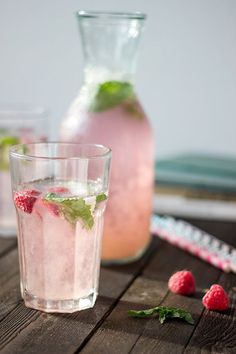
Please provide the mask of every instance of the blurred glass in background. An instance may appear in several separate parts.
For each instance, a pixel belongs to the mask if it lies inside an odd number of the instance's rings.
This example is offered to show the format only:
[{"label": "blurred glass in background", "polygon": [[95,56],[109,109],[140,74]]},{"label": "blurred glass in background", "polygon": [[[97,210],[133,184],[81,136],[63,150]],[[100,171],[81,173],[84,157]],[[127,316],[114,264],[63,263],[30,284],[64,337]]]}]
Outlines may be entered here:
[{"label": "blurred glass in background", "polygon": [[47,117],[48,115],[47,111],[41,107],[35,107],[23,104],[2,105],[0,107],[0,236],[14,236],[16,233],[16,217],[11,195],[11,184],[9,168],[9,148],[14,145],[21,143],[26,144],[34,142],[40,142],[47,141],[48,127]]}]

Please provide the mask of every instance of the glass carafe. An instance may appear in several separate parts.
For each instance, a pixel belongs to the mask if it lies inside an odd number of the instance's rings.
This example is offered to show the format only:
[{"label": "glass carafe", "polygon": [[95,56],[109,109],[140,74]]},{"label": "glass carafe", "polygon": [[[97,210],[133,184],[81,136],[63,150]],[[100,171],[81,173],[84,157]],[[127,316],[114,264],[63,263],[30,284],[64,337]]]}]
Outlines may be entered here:
[{"label": "glass carafe", "polygon": [[105,217],[102,257],[104,263],[125,263],[139,258],[148,246],[150,239],[149,225],[152,206],[154,171],[154,139],[148,120],[136,94],[134,82],[138,44],[145,20],[145,15],[138,13],[111,13],[89,12],[80,11],[77,15],[85,59],[83,83],[78,96],[72,104],[61,125],[60,139],[63,141],[104,144],[113,150],[113,160],[111,170],[110,191],[109,200]]}]

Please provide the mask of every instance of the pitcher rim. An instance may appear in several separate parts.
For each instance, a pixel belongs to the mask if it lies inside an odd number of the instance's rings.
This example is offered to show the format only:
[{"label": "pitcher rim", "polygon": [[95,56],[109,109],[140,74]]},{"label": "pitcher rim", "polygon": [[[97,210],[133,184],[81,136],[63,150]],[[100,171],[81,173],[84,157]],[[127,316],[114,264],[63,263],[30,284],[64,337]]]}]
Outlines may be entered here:
[{"label": "pitcher rim", "polygon": [[145,20],[147,16],[145,13],[139,12],[119,12],[99,11],[91,11],[79,10],[81,11],[77,11],[76,13],[79,18],[84,18],[99,19],[97,18],[104,19],[120,19],[141,20]]}]

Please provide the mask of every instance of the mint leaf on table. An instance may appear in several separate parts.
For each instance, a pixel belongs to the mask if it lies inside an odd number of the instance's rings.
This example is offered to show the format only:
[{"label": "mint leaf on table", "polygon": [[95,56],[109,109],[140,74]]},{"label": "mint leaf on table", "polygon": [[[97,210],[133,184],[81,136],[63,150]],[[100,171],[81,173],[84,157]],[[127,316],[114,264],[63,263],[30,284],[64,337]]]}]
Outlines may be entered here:
[{"label": "mint leaf on table", "polygon": [[128,82],[116,81],[107,81],[99,85],[98,90],[96,94],[90,107],[91,112],[102,112],[122,103],[124,101],[134,101],[135,97],[134,89],[132,84]]},{"label": "mint leaf on table", "polygon": [[194,321],[190,313],[182,309],[173,307],[158,306],[150,309],[144,310],[132,310],[128,311],[128,314],[133,317],[145,318],[153,316],[155,314],[159,314],[159,320],[162,325],[166,320],[170,319],[174,319],[176,318],[184,321],[192,325],[194,324]]},{"label": "mint leaf on table", "polygon": [[78,219],[80,219],[83,223],[84,227],[89,230],[93,227],[94,223],[94,218],[91,209],[91,205],[86,204],[83,198],[64,198],[59,196],[55,193],[48,193],[44,196],[44,200],[51,202],[57,205],[60,209],[60,211],[63,215],[65,219],[73,225],[75,225]]}]

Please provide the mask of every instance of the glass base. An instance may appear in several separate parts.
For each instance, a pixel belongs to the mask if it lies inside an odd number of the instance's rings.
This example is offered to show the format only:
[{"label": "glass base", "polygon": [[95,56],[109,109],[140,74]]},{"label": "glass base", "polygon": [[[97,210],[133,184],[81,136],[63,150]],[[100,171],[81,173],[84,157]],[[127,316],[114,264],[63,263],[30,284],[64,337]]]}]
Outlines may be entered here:
[{"label": "glass base", "polygon": [[142,257],[149,247],[151,242],[151,236],[150,239],[145,246],[134,255],[132,256],[123,258],[107,260],[101,260],[102,267],[103,266],[119,265],[131,263],[136,261],[140,259]]},{"label": "glass base", "polygon": [[34,309],[49,313],[71,313],[91,308],[94,306],[97,296],[97,292],[92,292],[86,297],[74,299],[62,300],[49,300],[41,299],[37,297],[32,295],[25,291],[24,298],[25,306]]}]

